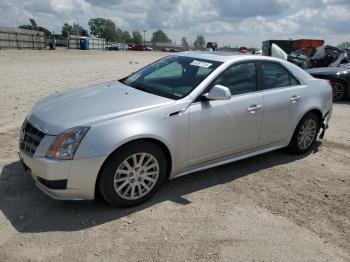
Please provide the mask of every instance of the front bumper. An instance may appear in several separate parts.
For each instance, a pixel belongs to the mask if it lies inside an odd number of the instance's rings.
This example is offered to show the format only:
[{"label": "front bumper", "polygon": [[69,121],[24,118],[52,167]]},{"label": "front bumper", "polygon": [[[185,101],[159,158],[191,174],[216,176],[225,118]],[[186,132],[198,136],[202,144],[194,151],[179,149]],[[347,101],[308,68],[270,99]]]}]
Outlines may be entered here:
[{"label": "front bumper", "polygon": [[29,156],[21,150],[19,152],[19,157],[27,170],[30,173],[38,188],[51,197],[55,199],[66,200],[92,200],[95,196],[95,185],[98,173],[106,157],[97,157],[69,160],[55,160],[44,157]]}]

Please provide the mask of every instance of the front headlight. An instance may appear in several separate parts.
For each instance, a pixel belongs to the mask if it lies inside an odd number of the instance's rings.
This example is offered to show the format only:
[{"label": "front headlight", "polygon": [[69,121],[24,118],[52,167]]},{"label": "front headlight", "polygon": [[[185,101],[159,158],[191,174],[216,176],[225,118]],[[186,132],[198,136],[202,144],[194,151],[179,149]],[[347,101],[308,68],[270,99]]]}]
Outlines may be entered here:
[{"label": "front headlight", "polygon": [[75,153],[80,143],[90,127],[76,127],[65,131],[59,135],[51,146],[46,154],[46,157],[51,158],[65,160],[69,160],[73,159]]}]

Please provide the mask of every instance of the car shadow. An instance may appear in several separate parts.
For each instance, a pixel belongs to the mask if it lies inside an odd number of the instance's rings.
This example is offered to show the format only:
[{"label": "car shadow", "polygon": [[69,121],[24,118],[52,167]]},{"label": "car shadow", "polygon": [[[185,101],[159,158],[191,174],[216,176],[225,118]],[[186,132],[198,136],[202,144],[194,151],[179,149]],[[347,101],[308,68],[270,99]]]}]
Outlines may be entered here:
[{"label": "car shadow", "polygon": [[[0,209],[15,229],[19,232],[29,232],[76,231],[100,225],[148,208],[165,201],[172,201],[181,205],[187,205],[192,203],[186,199],[186,195],[195,192],[221,184],[225,184],[240,178],[254,173],[260,170],[293,162],[307,156],[308,154],[300,155],[291,155],[283,149],[279,150],[204,171],[191,174],[166,182],[157,194],[147,202],[141,205],[131,208],[113,208],[101,200],[89,201],[58,201],[50,198],[36,188],[31,178],[23,169],[19,161],[14,162],[4,166],[0,178]],[[321,142],[318,142],[309,154],[317,152]]]}]

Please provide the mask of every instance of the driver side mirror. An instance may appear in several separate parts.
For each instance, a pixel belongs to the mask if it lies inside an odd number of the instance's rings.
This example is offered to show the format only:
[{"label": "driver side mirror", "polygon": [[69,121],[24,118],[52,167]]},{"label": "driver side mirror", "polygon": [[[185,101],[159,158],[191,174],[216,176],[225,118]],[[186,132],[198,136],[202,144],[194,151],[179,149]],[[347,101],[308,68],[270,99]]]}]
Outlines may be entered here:
[{"label": "driver side mirror", "polygon": [[221,85],[215,85],[210,91],[209,93],[203,94],[203,97],[207,100],[228,100],[231,98],[231,94],[230,90],[226,87]]}]

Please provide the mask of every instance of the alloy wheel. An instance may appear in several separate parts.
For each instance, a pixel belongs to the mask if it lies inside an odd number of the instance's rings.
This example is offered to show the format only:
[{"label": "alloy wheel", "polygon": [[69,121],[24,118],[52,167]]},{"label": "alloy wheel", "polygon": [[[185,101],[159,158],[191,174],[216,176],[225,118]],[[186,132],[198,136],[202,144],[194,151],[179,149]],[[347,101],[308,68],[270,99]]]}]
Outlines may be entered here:
[{"label": "alloy wheel", "polygon": [[144,196],[150,192],[157,182],[159,175],[160,170],[158,161],[154,156],[148,153],[142,152],[133,154],[125,159],[119,166],[114,176],[114,189],[118,196],[124,199],[129,200],[135,200],[140,198]]},{"label": "alloy wheel", "polygon": [[317,125],[314,119],[309,119],[305,121],[301,127],[298,136],[298,145],[300,148],[300,149],[304,150],[310,147],[314,140],[317,132]]}]

